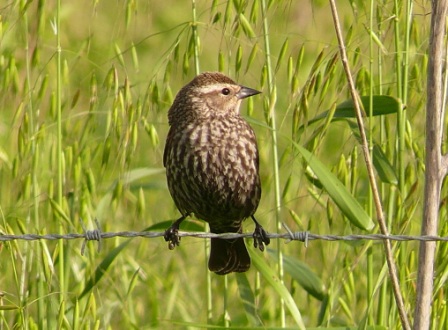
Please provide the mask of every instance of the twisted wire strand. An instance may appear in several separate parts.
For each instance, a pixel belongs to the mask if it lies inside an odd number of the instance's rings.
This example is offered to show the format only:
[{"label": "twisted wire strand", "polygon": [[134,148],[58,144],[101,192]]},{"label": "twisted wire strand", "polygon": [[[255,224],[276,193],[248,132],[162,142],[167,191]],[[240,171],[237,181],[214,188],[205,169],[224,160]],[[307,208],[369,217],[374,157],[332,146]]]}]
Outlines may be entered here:
[{"label": "twisted wire strand", "polygon": [[[87,230],[81,218],[81,226],[85,233],[49,234],[24,234],[20,235],[0,233],[0,242],[14,241],[21,240],[25,241],[46,240],[63,240],[84,239],[81,249],[81,255],[84,255],[85,248],[88,241],[98,241],[98,252],[101,250],[102,240],[116,237],[131,238],[139,237],[144,238],[153,238],[164,237],[165,232],[142,231],[138,232],[132,231],[110,232],[102,232],[98,220],[95,219],[97,229],[91,230]],[[323,235],[315,234],[305,231],[294,232],[284,223],[282,224],[286,231],[285,233],[268,233],[267,236],[272,239],[285,239],[287,243],[294,241],[302,241],[307,248],[308,242],[313,240],[336,241],[356,241],[367,240],[378,241],[382,240],[399,241],[417,241],[421,242],[423,241],[448,242],[448,236],[433,236],[429,235],[425,236],[395,235],[373,234],[335,235]],[[248,238],[253,237],[253,233],[228,233],[218,234],[207,232],[192,232],[178,231],[178,237],[211,238],[231,239],[240,238]]]},{"label": "twisted wire strand", "polygon": [[[306,231],[296,232],[288,231],[284,233],[268,233],[267,236],[273,239],[277,238],[292,241],[301,241],[303,242],[316,240],[333,241],[349,241],[372,240],[378,241],[387,239],[393,241],[414,241],[425,242],[429,241],[444,242],[448,242],[448,236],[442,236],[426,235],[422,236],[402,235],[366,234],[342,235],[326,235],[314,234]],[[70,240],[77,239],[94,240],[101,241],[99,240],[118,237],[129,238],[139,237],[144,238],[152,238],[163,237],[165,233],[148,231],[138,232],[132,231],[110,232],[103,232],[99,229],[87,230],[83,233],[51,234],[23,234],[19,235],[11,234],[0,234],[0,242],[20,240],[28,241],[41,240]],[[254,235],[251,233],[230,233],[218,234],[206,232],[189,232],[179,231],[179,237],[210,238],[232,239],[237,238],[249,238]]]},{"label": "twisted wire strand", "polygon": [[[166,232],[154,232],[146,231],[138,232],[132,231],[110,232],[102,232],[97,222],[97,229],[93,230],[87,230],[83,233],[51,234],[24,234],[20,235],[8,234],[0,234],[0,242],[23,240],[24,241],[49,240],[65,240],[84,239],[81,249],[81,255],[83,255],[88,241],[98,241],[98,246],[97,251],[100,252],[102,244],[102,240],[116,237],[131,238],[139,237],[144,238],[154,238],[163,237]],[[297,232],[293,232],[288,228],[286,233],[271,233],[266,235],[272,239],[285,239],[287,243],[294,241],[303,241],[306,248],[309,241],[317,240],[330,241],[357,241],[366,240],[379,241],[387,239],[393,241],[407,242],[412,241],[423,241],[448,242],[448,236],[429,236],[392,235],[374,234],[336,235],[323,235],[315,234],[305,231]],[[230,233],[218,234],[206,232],[188,232],[178,231],[179,237],[210,238],[233,239],[242,237],[247,238],[253,237],[253,233]]]}]

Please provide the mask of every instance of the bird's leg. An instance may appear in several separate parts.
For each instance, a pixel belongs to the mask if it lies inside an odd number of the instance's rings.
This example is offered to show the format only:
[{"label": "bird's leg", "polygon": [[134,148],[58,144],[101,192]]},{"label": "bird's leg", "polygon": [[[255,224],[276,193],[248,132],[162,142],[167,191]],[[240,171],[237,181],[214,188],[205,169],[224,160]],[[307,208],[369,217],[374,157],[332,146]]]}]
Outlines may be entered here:
[{"label": "bird's leg", "polygon": [[170,242],[168,246],[170,250],[174,250],[175,246],[179,246],[181,238],[178,235],[179,227],[181,223],[188,215],[189,214],[181,216],[178,220],[177,220],[165,231],[164,236],[165,241],[166,241]]},{"label": "bird's leg", "polygon": [[264,251],[264,244],[269,246],[270,242],[270,238],[267,236],[267,232],[264,229],[258,222],[253,215],[251,217],[253,220],[255,224],[255,229],[253,234],[254,242],[254,246],[255,248],[259,247],[260,251]]}]

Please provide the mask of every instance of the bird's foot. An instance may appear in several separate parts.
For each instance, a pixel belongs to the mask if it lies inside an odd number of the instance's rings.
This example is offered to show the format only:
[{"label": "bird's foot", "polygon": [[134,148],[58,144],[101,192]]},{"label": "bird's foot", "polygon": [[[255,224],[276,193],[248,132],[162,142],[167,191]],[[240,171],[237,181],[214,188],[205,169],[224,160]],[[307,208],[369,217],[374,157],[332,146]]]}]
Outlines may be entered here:
[{"label": "bird's foot", "polygon": [[165,231],[164,236],[165,241],[169,242],[168,246],[170,250],[173,250],[175,247],[180,245],[180,242],[181,238],[178,234],[180,223],[184,220],[186,216],[183,216],[177,220]]},{"label": "bird's foot", "polygon": [[169,242],[168,246],[170,250],[173,250],[177,245],[178,247],[180,243],[180,239],[181,239],[178,234],[178,230],[179,230],[178,226],[171,225],[166,231],[165,230],[164,237],[165,241]]},{"label": "bird's foot", "polygon": [[259,248],[259,250],[263,252],[265,248],[265,245],[269,245],[270,243],[270,238],[269,238],[267,233],[261,225],[257,222],[253,216],[252,217],[255,223],[255,229],[253,234],[254,242],[254,246],[255,248]]}]

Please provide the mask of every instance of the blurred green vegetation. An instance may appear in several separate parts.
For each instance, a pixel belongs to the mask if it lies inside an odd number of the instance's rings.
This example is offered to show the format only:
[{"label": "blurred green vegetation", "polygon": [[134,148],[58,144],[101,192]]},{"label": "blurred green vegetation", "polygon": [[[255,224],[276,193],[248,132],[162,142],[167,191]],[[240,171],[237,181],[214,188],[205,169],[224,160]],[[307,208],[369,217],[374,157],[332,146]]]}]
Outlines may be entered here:
[{"label": "blurred green vegetation", "polygon": [[[311,120],[350,98],[341,64],[329,4],[325,1],[135,1],[75,1],[58,3],[54,1],[10,1],[0,7],[0,234],[82,232],[81,219],[92,229],[97,217],[103,232],[162,230],[166,224],[179,216],[166,187],[162,158],[167,127],[167,112],[177,91],[194,77],[196,63],[202,71],[222,71],[242,84],[263,91],[263,95],[244,101],[241,112],[256,130],[260,150],[263,194],[257,217],[267,231],[276,232],[280,220],[294,231],[307,230],[317,234],[368,233],[346,214],[317,173],[305,161],[294,144],[304,147],[343,183],[350,195],[376,223],[365,169],[352,118]],[[382,243],[367,241],[353,243],[312,241],[307,249],[300,242],[274,242],[264,254],[251,248],[254,265],[248,273],[221,277],[207,273],[204,239],[183,238],[180,247],[170,252],[164,239],[103,239],[99,254],[94,243],[88,243],[84,256],[80,255],[81,240],[0,243],[0,328],[128,329],[218,326],[275,328],[285,325],[293,328],[302,321],[308,327],[356,327],[401,328],[390,288]],[[390,231],[395,234],[418,234],[422,210],[425,88],[430,4],[426,2],[344,1],[338,3],[350,63],[360,95],[389,95],[400,105],[397,113],[366,118],[368,133],[376,147],[378,179]],[[406,308],[411,316],[415,292],[417,242],[394,244]],[[438,262],[433,317],[442,329],[446,325],[445,284],[448,264],[441,257]],[[284,255],[284,274],[278,273],[278,255]],[[272,114],[276,119],[276,145],[272,143]],[[191,229],[202,228],[202,223],[191,220]],[[273,153],[278,152],[278,164],[273,163]],[[270,44],[270,65],[265,40]],[[281,297],[286,301],[286,313],[281,306]],[[60,62],[58,62],[58,33],[60,40]],[[275,201],[281,198],[278,214]],[[245,231],[253,230],[248,220]],[[197,21],[193,22],[193,2]],[[271,70],[274,81],[267,81]],[[443,225],[441,235],[448,229]]]}]

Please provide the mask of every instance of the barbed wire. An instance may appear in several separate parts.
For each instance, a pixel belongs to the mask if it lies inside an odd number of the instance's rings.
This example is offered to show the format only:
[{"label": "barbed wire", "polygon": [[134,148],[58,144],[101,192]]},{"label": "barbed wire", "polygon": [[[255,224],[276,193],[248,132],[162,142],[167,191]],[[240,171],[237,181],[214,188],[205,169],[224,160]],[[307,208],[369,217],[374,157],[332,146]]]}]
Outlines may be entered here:
[{"label": "barbed wire", "polygon": [[[344,235],[321,235],[303,231],[304,232],[280,233],[268,233],[267,237],[275,239],[276,238],[302,242],[315,240],[336,241],[382,240],[401,241],[416,241],[425,242],[429,241],[444,242],[448,241],[448,236],[437,236],[425,235],[421,236],[403,235],[364,234]],[[113,238],[117,237],[130,238],[138,237],[149,238],[163,237],[165,232],[136,232],[132,231],[110,232],[102,232],[94,230],[83,233],[51,234],[24,234],[20,235],[8,234],[0,234],[0,242],[5,241],[23,240],[27,241],[42,240],[71,240],[75,239],[96,240]],[[229,233],[217,234],[205,232],[188,232],[178,231],[179,237],[212,238],[230,239],[241,238],[249,238],[254,235],[251,233]]]},{"label": "barbed wire", "polygon": [[[0,242],[14,241],[19,240],[29,241],[42,240],[65,240],[84,239],[80,254],[83,254],[87,242],[93,240],[98,241],[98,252],[101,248],[101,240],[118,237],[127,238],[133,238],[137,237],[146,238],[155,238],[164,236],[166,232],[142,231],[138,232],[132,231],[110,232],[102,232],[97,220],[96,220],[97,229],[87,231],[82,221],[81,223],[84,233],[50,234],[23,234],[19,235],[11,234],[0,234]],[[286,233],[268,233],[266,236],[272,239],[285,239],[288,243],[292,241],[300,241],[305,243],[306,248],[309,241],[317,240],[332,241],[356,241],[365,240],[378,241],[382,240],[399,241],[410,241],[427,242],[431,241],[438,242],[448,242],[448,236],[441,236],[425,235],[421,236],[403,235],[365,234],[341,235],[326,235],[314,234],[307,231],[303,231],[295,232],[291,231],[287,225],[283,223]],[[207,232],[192,232],[178,231],[178,237],[209,238],[233,239],[238,238],[248,238],[253,237],[253,233],[228,233],[218,234]]]}]

